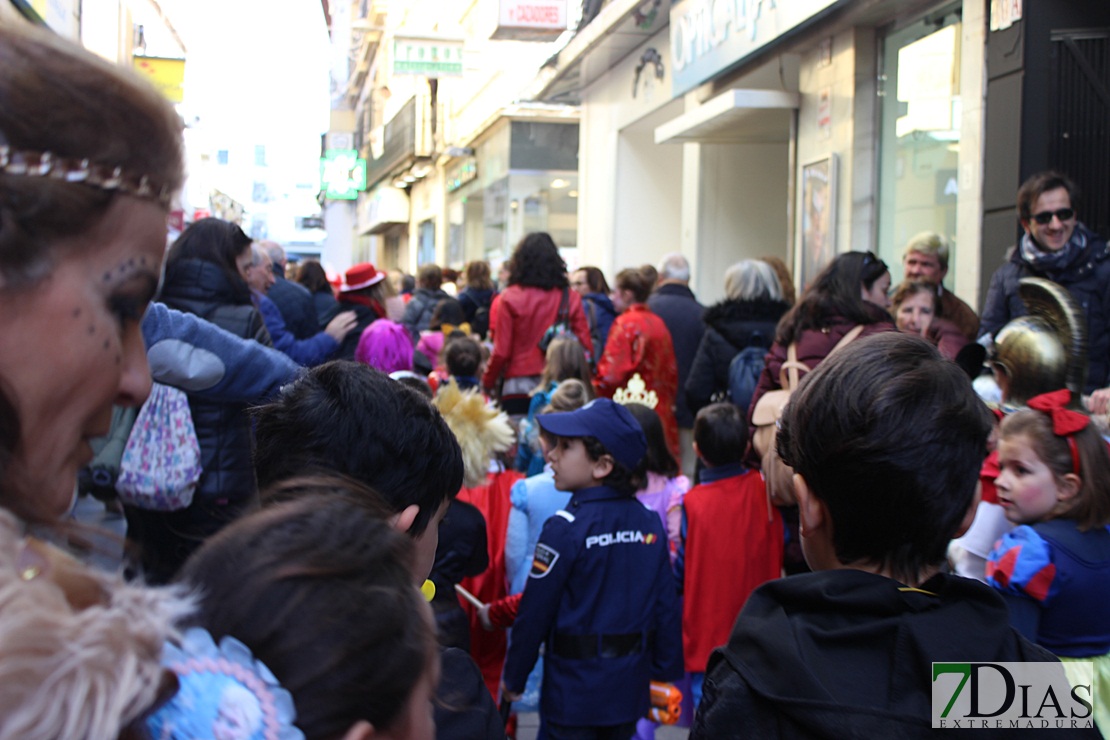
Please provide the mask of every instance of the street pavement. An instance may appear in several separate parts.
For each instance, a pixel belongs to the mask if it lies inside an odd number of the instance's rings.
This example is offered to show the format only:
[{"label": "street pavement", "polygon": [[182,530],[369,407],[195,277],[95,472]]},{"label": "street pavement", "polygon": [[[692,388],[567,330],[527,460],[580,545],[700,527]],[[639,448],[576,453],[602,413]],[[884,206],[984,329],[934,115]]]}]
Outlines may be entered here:
[{"label": "street pavement", "polygon": [[[517,740],[534,740],[537,735],[539,724],[538,713],[534,712],[518,713],[518,723]],[[658,726],[655,732],[655,740],[686,740],[689,735],[689,729],[684,727],[670,726]]]}]

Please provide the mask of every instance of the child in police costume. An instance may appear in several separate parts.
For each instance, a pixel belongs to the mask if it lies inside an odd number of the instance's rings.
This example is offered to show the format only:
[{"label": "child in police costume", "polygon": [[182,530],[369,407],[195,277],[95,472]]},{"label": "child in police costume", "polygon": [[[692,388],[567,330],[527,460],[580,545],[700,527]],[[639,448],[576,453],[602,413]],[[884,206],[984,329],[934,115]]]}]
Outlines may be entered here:
[{"label": "child in police costume", "polygon": [[607,399],[598,399],[573,412],[537,416],[541,428],[558,439],[548,454],[557,488],[574,493],[566,508],[547,520],[541,533],[513,631],[503,676],[503,698],[518,699],[541,645],[546,645],[540,713],[542,731],[551,740],[571,737],[628,740],[635,731],[636,721],[648,713],[650,680],[672,681],[682,676],[681,619],[665,534],[658,516],[636,500],[630,474],[647,451],[642,427],[625,408]]},{"label": "child in police costume", "polygon": [[[1054,662],[1060,681],[1067,681],[1055,656],[1022,637],[1010,624],[1004,599],[983,583],[942,572],[949,540],[968,526],[974,513],[978,472],[992,425],[990,413],[974,392],[966,374],[922,338],[900,333],[883,333],[855,341],[808,373],[785,409],[777,439],[779,455],[794,469],[803,553],[813,572],[767,582],[753,591],[736,621],[728,644],[711,655],[691,738],[897,738],[948,737],[946,730],[932,728],[933,663]],[[1022,729],[976,726],[975,737],[1023,736]],[[1052,725],[1036,735],[1096,736],[1096,729],[1057,729]]]}]

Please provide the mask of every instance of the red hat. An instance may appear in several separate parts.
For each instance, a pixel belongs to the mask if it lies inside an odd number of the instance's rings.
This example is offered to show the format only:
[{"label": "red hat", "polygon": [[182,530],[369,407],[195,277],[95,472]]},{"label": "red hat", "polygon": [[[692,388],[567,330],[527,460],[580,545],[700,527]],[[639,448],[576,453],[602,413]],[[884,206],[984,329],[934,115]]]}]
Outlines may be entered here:
[{"label": "red hat", "polygon": [[386,277],[385,273],[379,271],[370,263],[360,263],[349,268],[345,273],[346,285],[341,290],[344,292],[357,290],[374,285],[382,281]]}]

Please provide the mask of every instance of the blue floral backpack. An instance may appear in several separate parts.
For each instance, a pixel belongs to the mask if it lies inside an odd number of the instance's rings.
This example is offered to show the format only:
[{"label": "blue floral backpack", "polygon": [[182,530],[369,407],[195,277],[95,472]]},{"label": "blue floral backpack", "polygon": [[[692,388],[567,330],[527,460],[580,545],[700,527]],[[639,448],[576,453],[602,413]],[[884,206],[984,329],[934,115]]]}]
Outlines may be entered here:
[{"label": "blue floral backpack", "polygon": [[139,412],[124,449],[116,486],[119,497],[125,504],[148,510],[171,511],[182,509],[190,505],[202,471],[199,446],[186,394],[178,389],[154,382],[151,394]]}]

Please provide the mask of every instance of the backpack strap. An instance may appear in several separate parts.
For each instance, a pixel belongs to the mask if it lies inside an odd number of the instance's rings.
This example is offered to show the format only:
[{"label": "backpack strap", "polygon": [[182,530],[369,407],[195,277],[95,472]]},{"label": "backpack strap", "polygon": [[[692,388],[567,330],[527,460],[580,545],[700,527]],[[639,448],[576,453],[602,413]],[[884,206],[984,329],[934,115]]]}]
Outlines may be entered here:
[{"label": "backpack strap", "polygon": [[810,368],[806,365],[798,360],[797,355],[797,346],[796,342],[792,342],[789,346],[787,352],[787,359],[782,365],[780,369],[780,385],[783,389],[792,391],[797,387],[800,381],[800,374],[809,372]]},{"label": "backpack strap", "polygon": [[[787,359],[782,365],[780,371],[780,385],[783,389],[792,390],[796,389],[800,381],[800,374],[808,373],[811,368],[797,359],[797,343],[790,343],[787,352]],[[830,357],[860,335],[864,327],[861,323],[855,326],[843,336],[826,356],[826,358]]]},{"label": "backpack strap", "polygon": [[826,356],[826,358],[831,356],[844,347],[860,335],[863,330],[864,326],[860,324],[855,326],[844,335]]}]

